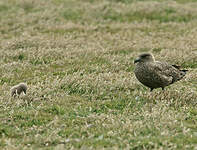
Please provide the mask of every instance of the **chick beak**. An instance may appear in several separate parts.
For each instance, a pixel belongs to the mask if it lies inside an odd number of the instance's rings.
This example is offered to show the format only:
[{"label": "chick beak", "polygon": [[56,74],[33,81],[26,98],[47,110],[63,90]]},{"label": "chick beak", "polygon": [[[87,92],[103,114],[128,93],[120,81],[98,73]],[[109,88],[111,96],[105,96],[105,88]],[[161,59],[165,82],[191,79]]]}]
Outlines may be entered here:
[{"label": "chick beak", "polygon": [[134,64],[138,62],[140,62],[140,58],[138,58],[134,60]]}]

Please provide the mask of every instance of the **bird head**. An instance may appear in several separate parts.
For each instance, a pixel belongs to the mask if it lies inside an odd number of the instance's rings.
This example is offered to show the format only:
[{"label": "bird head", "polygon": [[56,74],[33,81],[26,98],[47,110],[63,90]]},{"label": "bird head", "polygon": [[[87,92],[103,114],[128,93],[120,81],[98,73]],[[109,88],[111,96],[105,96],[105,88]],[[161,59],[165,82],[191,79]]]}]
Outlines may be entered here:
[{"label": "bird head", "polygon": [[152,54],[148,53],[142,53],[144,54],[140,54],[137,59],[134,60],[134,64],[140,62],[154,62],[155,60],[154,61],[154,56]]}]

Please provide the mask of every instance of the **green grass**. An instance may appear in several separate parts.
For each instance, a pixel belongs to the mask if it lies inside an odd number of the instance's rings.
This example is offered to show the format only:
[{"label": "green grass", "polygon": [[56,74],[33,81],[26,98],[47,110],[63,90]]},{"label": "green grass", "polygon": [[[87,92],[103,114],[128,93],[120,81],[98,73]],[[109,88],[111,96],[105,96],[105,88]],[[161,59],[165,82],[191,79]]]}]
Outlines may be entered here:
[{"label": "green grass", "polygon": [[[36,1],[30,0],[1,0],[0,5],[0,75],[0,149],[131,149],[135,150],[146,149],[197,149],[197,113],[196,109],[197,103],[197,53],[196,48],[197,0],[174,0],[170,1],[158,0],[61,0]],[[137,81],[133,73],[135,67],[133,61],[141,52],[152,52],[157,60],[166,61],[172,64],[180,65],[189,70],[184,79],[168,87],[164,91],[157,89],[152,92]],[[28,86],[27,94],[14,98],[10,96],[10,88],[21,82],[26,82]]]}]

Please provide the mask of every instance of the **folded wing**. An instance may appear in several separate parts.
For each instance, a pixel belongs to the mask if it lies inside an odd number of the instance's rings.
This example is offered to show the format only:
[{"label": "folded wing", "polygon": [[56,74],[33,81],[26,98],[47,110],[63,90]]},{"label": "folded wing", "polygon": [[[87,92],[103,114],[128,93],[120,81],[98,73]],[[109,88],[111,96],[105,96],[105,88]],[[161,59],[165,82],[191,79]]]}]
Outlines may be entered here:
[{"label": "folded wing", "polygon": [[167,86],[168,85],[180,80],[183,78],[188,70],[182,70],[181,71],[180,66],[172,65],[167,64],[169,63],[156,61],[155,62],[153,65],[154,71],[155,69],[154,73],[158,75],[159,76],[164,83],[165,81]]}]

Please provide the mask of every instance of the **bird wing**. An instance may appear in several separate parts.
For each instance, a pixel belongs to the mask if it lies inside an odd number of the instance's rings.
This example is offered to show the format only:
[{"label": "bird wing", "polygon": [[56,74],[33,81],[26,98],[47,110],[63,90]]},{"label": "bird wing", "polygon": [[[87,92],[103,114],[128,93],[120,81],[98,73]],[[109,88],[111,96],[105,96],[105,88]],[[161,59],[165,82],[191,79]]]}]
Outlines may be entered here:
[{"label": "bird wing", "polygon": [[175,65],[169,65],[168,63],[164,62],[155,61],[154,66],[156,72],[160,75],[163,80],[167,80],[169,83],[170,84],[171,84],[181,79],[185,74],[185,73],[178,69],[180,68]]}]

